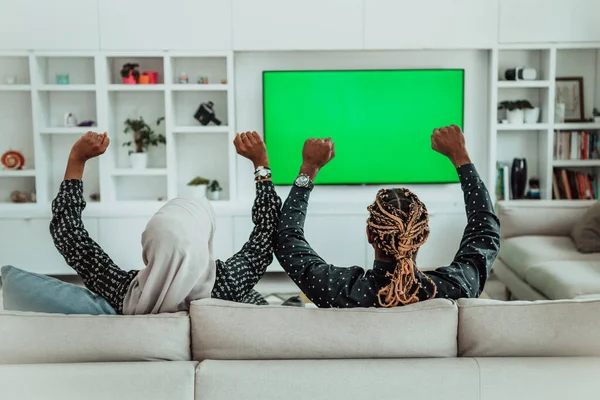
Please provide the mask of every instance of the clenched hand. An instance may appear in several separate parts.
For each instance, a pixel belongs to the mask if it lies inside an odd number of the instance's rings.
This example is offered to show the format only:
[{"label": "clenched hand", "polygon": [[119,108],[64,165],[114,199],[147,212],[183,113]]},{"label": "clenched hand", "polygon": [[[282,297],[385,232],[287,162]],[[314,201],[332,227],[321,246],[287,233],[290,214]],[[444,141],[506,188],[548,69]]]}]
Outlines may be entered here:
[{"label": "clenched hand", "polygon": [[451,125],[451,126],[435,129],[431,137],[432,149],[449,158],[456,167],[471,163],[465,144],[464,134],[459,127],[455,125]]}]

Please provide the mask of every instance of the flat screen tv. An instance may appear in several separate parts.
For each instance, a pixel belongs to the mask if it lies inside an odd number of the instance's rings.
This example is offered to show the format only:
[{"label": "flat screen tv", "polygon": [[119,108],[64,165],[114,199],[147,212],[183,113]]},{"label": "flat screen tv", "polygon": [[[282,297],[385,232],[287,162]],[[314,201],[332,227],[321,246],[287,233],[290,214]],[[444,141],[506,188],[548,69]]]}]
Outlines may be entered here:
[{"label": "flat screen tv", "polygon": [[314,184],[328,185],[446,183],[458,182],[456,171],[448,160],[431,149],[430,138],[434,128],[454,124],[463,128],[464,88],[464,70],[455,69],[434,70],[263,71],[263,84],[264,135],[275,185],[291,185],[298,174],[302,159],[301,150],[306,139],[312,137],[324,138],[331,137],[335,142],[336,158],[320,172]]}]

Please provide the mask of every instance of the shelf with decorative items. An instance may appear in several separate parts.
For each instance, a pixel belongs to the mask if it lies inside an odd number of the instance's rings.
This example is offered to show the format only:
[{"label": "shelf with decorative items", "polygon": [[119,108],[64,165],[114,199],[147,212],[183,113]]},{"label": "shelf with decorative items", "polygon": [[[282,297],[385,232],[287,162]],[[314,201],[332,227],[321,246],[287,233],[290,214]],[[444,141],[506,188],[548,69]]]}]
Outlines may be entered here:
[{"label": "shelf with decorative items", "polygon": [[15,54],[0,54],[0,104],[4,105],[0,109],[0,208],[6,207],[14,203],[14,207],[21,209],[37,201],[36,192],[36,164],[34,130],[32,120],[32,103],[29,55],[25,53]]},{"label": "shelf with decorative items", "polygon": [[492,158],[489,180],[495,185],[496,200],[501,201],[527,199],[551,199],[551,158],[553,118],[554,76],[556,50],[551,48],[519,48],[509,47],[492,50],[491,65],[493,79],[491,83],[492,125],[490,143]]},{"label": "shelf with decorative items", "polygon": [[[0,56],[0,99],[17,106],[18,113],[13,108],[0,110],[0,138],[6,147],[0,151],[17,150],[26,160],[24,169],[14,171],[0,170],[0,183],[0,202],[10,202],[11,188],[27,194],[27,201],[36,200],[39,207],[49,208],[63,178],[65,165],[72,147],[79,137],[89,131],[108,133],[112,143],[105,154],[87,162],[84,174],[84,194],[89,208],[100,214],[102,209],[113,210],[121,204],[137,204],[149,210],[176,196],[199,196],[187,184],[197,177],[207,177],[203,194],[221,209],[235,198],[235,151],[232,144],[235,135],[233,53],[135,53],[73,52],[32,52]],[[179,78],[186,69],[190,75],[186,84]]]}]

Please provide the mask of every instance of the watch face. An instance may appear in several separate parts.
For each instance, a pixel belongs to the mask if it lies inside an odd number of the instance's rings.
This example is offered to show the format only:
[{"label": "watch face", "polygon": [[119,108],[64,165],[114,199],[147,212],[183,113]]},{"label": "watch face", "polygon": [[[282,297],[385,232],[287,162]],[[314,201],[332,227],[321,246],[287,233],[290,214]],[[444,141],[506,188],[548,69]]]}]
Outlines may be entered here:
[{"label": "watch face", "polygon": [[308,177],[304,175],[299,175],[296,180],[296,184],[301,187],[305,187],[308,186],[309,182],[309,178]]}]

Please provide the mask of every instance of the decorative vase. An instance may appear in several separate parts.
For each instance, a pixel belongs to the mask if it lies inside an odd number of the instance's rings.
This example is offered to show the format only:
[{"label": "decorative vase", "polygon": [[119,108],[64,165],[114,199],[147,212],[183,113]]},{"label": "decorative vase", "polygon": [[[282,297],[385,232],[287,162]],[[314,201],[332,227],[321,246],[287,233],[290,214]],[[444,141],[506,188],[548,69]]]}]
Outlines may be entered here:
[{"label": "decorative vase", "polygon": [[527,182],[527,164],[525,158],[520,159],[516,157],[513,161],[512,166],[510,179],[511,181],[511,189],[512,199],[524,199],[525,193]]},{"label": "decorative vase", "polygon": [[145,169],[147,168],[148,160],[148,154],[146,153],[131,153],[130,155],[130,159],[131,167],[134,169]]},{"label": "decorative vase", "polygon": [[523,124],[524,122],[524,111],[521,109],[516,109],[514,110],[507,110],[507,117],[508,123],[513,124]]},{"label": "decorative vase", "polygon": [[536,107],[532,109],[528,109],[524,110],[524,119],[525,123],[529,124],[533,124],[538,123],[540,116],[540,108]]},{"label": "decorative vase", "polygon": [[216,201],[220,200],[220,195],[221,191],[217,190],[212,190],[214,191],[208,191],[207,193],[207,197],[209,200]]},{"label": "decorative vase", "polygon": [[207,195],[207,189],[208,185],[197,185],[195,186],[190,186],[191,196],[192,198],[199,199],[205,198]]},{"label": "decorative vase", "polygon": [[557,103],[555,106],[555,118],[554,122],[557,123],[565,123],[566,105],[563,103]]}]

